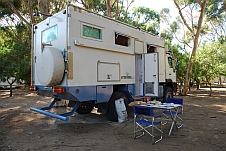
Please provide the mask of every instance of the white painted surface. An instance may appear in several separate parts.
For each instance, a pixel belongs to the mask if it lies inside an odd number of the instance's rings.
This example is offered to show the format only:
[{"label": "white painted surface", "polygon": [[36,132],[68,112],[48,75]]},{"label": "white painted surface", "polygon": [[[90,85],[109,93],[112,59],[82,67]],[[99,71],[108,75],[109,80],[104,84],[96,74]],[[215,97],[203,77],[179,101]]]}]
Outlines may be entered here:
[{"label": "white painted surface", "polygon": [[36,67],[37,68],[36,73],[39,81],[43,86],[47,86],[49,87],[54,86],[60,83],[63,77],[64,71],[64,60],[61,52],[57,49],[53,47],[45,47],[42,53],[37,56],[37,60]]},{"label": "white painted surface", "polygon": [[154,88],[152,89],[154,89],[153,93],[147,93],[144,95],[149,96],[158,96],[159,79],[158,72],[158,53],[150,53],[145,55],[145,82],[152,83],[154,84]]},{"label": "white painted surface", "polygon": [[[157,75],[159,82],[165,82],[166,75],[166,52],[164,42],[160,37],[152,35],[121,23],[106,18],[74,7],[69,7],[67,10],[71,17],[67,17],[67,14],[63,14],[62,11],[42,22],[36,25],[34,40],[34,54],[33,59],[37,61],[42,53],[41,40],[41,32],[53,26],[57,26],[57,39],[50,42],[53,47],[59,49],[61,53],[65,53],[65,66],[67,66],[67,61],[72,61],[72,60],[67,60],[67,52],[71,52],[73,53],[73,79],[67,80],[67,74],[65,74],[60,86],[80,86],[103,85],[126,84],[135,84],[135,79],[140,79],[135,76],[135,54],[147,54],[147,43],[157,48],[157,52],[159,53],[159,69],[158,69],[152,65],[148,67],[150,74],[154,71],[159,70],[159,76]],[[100,40],[92,38],[89,38],[82,36],[82,25],[84,24],[100,28],[102,31],[102,39]],[[115,44],[115,33],[117,32],[129,37],[129,45],[128,47]],[[33,78],[36,85],[43,84],[37,73],[37,63],[35,63],[34,68],[35,72]],[[98,66],[98,62],[106,62],[112,65],[104,65]],[[141,69],[139,72],[141,72],[139,76],[143,74]],[[142,88],[142,84],[138,87]],[[46,63],[47,65],[48,59],[47,58]]]}]

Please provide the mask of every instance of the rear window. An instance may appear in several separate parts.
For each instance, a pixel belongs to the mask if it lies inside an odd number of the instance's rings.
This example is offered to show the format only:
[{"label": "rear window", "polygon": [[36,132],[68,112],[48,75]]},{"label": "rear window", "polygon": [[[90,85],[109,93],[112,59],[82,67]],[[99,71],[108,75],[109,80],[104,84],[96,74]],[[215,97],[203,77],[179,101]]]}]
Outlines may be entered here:
[{"label": "rear window", "polygon": [[57,39],[57,26],[56,25],[43,31],[42,32],[42,43],[48,43]]}]

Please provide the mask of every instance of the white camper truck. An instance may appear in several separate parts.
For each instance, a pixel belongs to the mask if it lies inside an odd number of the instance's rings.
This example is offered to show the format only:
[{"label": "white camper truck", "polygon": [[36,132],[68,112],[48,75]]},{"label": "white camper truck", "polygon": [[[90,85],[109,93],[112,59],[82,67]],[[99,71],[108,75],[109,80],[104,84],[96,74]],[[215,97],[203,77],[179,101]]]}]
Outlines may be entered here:
[{"label": "white camper truck", "polygon": [[[175,68],[169,64],[174,61],[171,53],[164,44],[164,40],[157,36],[148,33],[139,29],[126,24],[72,5],[68,5],[66,9],[50,17],[38,24],[33,26],[32,74],[32,83],[31,90],[35,90],[41,95],[54,98],[52,103],[47,107],[39,109],[31,107],[31,110],[63,120],[67,121],[69,115],[72,115],[75,111],[78,113],[90,113],[94,106],[98,108],[99,112],[105,113],[110,120],[117,121],[117,115],[115,107],[115,100],[124,99],[125,105],[139,98],[143,98],[147,97],[159,99],[164,102],[167,97],[173,97],[173,92],[176,91],[176,77]],[[50,109],[54,103],[62,99],[69,100],[69,106],[73,107],[71,112],[59,115],[45,111]]]}]

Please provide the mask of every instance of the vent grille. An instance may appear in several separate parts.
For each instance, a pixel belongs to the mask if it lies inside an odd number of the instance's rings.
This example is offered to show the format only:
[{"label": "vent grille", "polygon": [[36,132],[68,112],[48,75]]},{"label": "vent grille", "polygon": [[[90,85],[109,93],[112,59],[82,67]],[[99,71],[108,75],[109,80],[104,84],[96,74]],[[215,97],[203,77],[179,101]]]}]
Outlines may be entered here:
[{"label": "vent grille", "polygon": [[144,84],[145,94],[151,94],[149,93],[154,94],[154,82],[147,82]]}]

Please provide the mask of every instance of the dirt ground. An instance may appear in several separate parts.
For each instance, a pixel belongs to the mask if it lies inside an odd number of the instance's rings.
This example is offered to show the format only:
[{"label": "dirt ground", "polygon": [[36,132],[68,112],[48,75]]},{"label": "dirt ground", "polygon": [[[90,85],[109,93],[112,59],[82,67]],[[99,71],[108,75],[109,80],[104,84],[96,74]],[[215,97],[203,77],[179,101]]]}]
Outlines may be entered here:
[{"label": "dirt ground", "polygon": [[[133,113],[130,107],[128,120],[123,123],[116,123],[108,121],[104,115],[101,115],[92,113],[85,115],[74,114],[67,123],[29,110],[30,106],[37,107],[47,106],[51,100],[50,98],[40,96],[25,90],[14,90],[13,97],[8,97],[8,91],[1,91],[0,108],[0,150],[3,151],[12,150],[25,151],[29,150],[62,151],[76,150],[77,151],[122,151],[158,150],[165,151],[217,151],[226,150],[226,91],[225,87],[220,89],[214,89],[212,98],[208,96],[209,91],[206,89],[197,90],[193,89],[187,96],[175,96],[184,98],[184,114],[183,118],[184,122],[184,126],[178,130],[175,127],[170,137],[166,135],[169,130],[169,125],[163,126],[163,140],[153,146],[151,143],[151,137],[147,135],[137,139],[133,139]],[[53,110],[61,111],[65,109],[61,108],[54,108]]]}]

